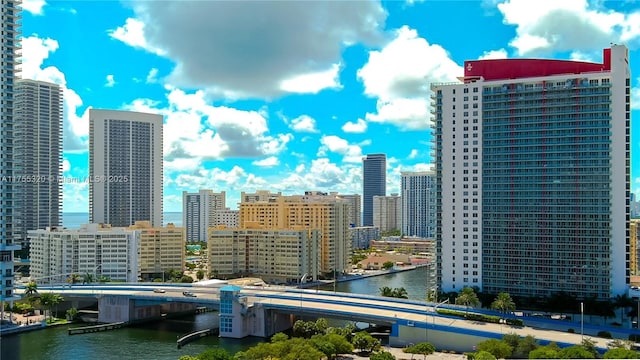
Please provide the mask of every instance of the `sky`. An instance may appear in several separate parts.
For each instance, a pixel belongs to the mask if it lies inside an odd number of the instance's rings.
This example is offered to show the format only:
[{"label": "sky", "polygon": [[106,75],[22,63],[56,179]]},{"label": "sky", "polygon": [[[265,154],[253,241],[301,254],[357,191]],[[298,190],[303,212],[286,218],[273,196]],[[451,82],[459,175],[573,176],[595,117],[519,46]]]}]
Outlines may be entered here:
[{"label": "sky", "polygon": [[[402,171],[424,171],[431,168],[430,83],[455,82],[465,60],[500,58],[550,58],[602,62],[602,49],[616,43],[629,46],[632,77],[632,189],[640,198],[640,165],[633,154],[640,154],[640,68],[640,1],[531,0],[425,1],[369,1],[363,0],[281,1],[85,1],[23,0],[22,41],[22,77],[60,84],[64,90],[64,177],[79,180],[88,174],[88,109],[95,108],[150,112],[164,115],[164,211],[182,211],[182,192],[203,189],[227,192],[227,206],[235,210],[242,191],[269,190],[289,195],[311,190],[362,193],[362,157],[373,152],[387,154],[387,194],[399,192]],[[88,212],[88,183],[64,183],[63,212]]]}]

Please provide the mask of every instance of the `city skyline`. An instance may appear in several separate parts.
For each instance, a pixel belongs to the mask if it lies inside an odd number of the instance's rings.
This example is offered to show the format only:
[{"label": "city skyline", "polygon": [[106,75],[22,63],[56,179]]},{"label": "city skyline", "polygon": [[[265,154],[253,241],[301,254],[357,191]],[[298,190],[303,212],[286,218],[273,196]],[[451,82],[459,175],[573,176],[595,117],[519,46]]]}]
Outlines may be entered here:
[{"label": "city skyline", "polygon": [[[64,177],[81,178],[88,175],[88,107],[150,112],[165,115],[164,164],[164,211],[181,211],[182,192],[205,188],[228,192],[228,206],[236,209],[240,192],[267,189],[293,195],[307,190],[336,191],[345,194],[362,194],[361,157],[368,153],[387,153],[387,195],[400,192],[400,171],[425,171],[431,169],[429,83],[454,81],[464,73],[462,66],[465,60],[506,57],[569,58],[601,62],[601,50],[612,42],[628,44],[630,51],[633,120],[639,106],[640,85],[632,70],[637,67],[640,30],[633,25],[640,13],[633,2],[566,2],[534,4],[522,0],[469,2],[315,2],[305,7],[289,2],[271,2],[249,7],[228,2],[188,2],[171,13],[149,2],[106,2],[24,1],[22,77],[61,84],[65,90]],[[88,212],[88,183],[64,183],[64,212]],[[448,14],[455,10],[457,22],[482,29],[481,36],[470,37],[469,26],[451,26]],[[640,151],[639,126],[633,126],[631,153]],[[636,195],[640,184],[640,169],[633,166],[631,184]],[[177,27],[170,25],[183,17],[193,18],[193,27]],[[192,12],[211,14],[208,18],[194,17]],[[299,40],[292,38],[290,28],[296,28]],[[250,22],[260,14],[264,22]]]}]

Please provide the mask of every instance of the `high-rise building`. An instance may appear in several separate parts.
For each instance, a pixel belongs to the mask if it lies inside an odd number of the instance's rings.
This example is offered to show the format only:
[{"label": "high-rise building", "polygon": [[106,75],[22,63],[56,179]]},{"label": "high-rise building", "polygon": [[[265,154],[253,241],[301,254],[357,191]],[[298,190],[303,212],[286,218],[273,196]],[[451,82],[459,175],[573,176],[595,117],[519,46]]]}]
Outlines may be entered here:
[{"label": "high-rise building", "polygon": [[254,193],[249,193],[241,192],[240,202],[247,202],[270,201],[275,201],[276,198],[282,196],[281,192],[276,193],[272,193],[268,190],[258,190]]},{"label": "high-rise building", "polygon": [[294,196],[279,196],[275,198],[270,198],[265,201],[241,202],[239,207],[240,215],[240,228],[246,228],[252,223],[256,223],[267,229],[282,230],[286,229],[301,230],[320,230],[320,271],[326,274],[333,271],[342,272],[349,270],[349,264],[351,253],[351,239],[349,229],[349,204],[336,195],[296,195]]},{"label": "high-rise building", "polygon": [[630,249],[630,271],[632,275],[640,275],[640,268],[639,264],[640,256],[640,219],[631,219],[630,224],[630,235],[629,239]]},{"label": "high-rise building", "polygon": [[16,81],[16,92],[14,110],[14,176],[21,180],[14,182],[14,202],[15,206],[14,217],[14,238],[20,241],[23,249],[27,248],[27,231],[57,226],[61,225],[62,198],[62,152],[63,94],[59,85],[46,82],[25,79]]},{"label": "high-rise building", "polygon": [[186,241],[207,241],[209,228],[217,225],[217,210],[226,209],[226,193],[223,191],[219,193],[215,193],[211,190],[203,189],[196,193],[183,192],[183,225],[186,230]]},{"label": "high-rise building", "polygon": [[0,9],[0,14],[2,33],[0,40],[0,56],[2,63],[0,70],[0,84],[2,88],[2,97],[0,101],[0,147],[2,154],[0,158],[0,314],[4,313],[4,302],[11,302],[20,298],[13,293],[14,286],[13,279],[13,261],[14,251],[19,250],[20,246],[14,243],[13,225],[14,221],[13,215],[14,205],[14,187],[13,160],[14,90],[15,83],[18,78],[20,50],[21,0],[3,0]]},{"label": "high-rise building", "polygon": [[351,208],[350,213],[350,226],[356,227],[360,227],[362,223],[362,199],[361,195],[357,194],[341,194],[340,197],[345,200],[349,203]]},{"label": "high-rise building", "polygon": [[215,220],[213,226],[223,225],[229,228],[235,228],[239,226],[239,210],[233,210],[226,208],[227,209],[215,210]]},{"label": "high-rise building", "polygon": [[161,115],[124,111],[90,109],[89,160],[89,222],[94,223],[108,223],[115,227],[126,227],[132,225],[137,221],[150,221],[153,226],[162,226],[163,206],[163,119]]},{"label": "high-rise building", "polygon": [[544,296],[562,291],[579,298],[594,297],[603,300],[624,292],[629,281],[629,244],[630,146],[630,73],[627,48],[620,44],[604,50],[604,63],[532,59],[475,60],[464,62],[464,76],[458,84],[432,84],[432,94],[436,172],[438,278],[441,291],[458,291],[466,286],[477,286],[489,294],[504,291],[516,296]]},{"label": "high-rise building", "polygon": [[435,172],[401,172],[402,223],[401,230],[402,234],[408,236],[415,236],[423,238],[434,238],[435,234]]},{"label": "high-rise building", "polygon": [[182,271],[185,266],[185,232],[183,227],[177,227],[170,223],[163,227],[152,227],[148,221],[139,221],[127,229],[137,231],[139,248],[139,273],[142,280],[151,280],[163,278],[163,274],[170,270]]},{"label": "high-rise building", "polygon": [[386,154],[368,154],[363,159],[363,171],[362,175],[363,183],[362,187],[363,189],[363,219],[362,226],[373,226],[373,196],[386,196]]},{"label": "high-rise building", "polygon": [[350,231],[352,240],[352,249],[369,249],[372,241],[380,239],[380,229],[372,226],[366,227],[350,227]]},{"label": "high-rise building", "polygon": [[401,197],[397,194],[393,194],[390,196],[373,196],[373,226],[379,229],[381,233],[387,232],[400,229],[402,221],[401,216],[402,212],[401,201]]}]

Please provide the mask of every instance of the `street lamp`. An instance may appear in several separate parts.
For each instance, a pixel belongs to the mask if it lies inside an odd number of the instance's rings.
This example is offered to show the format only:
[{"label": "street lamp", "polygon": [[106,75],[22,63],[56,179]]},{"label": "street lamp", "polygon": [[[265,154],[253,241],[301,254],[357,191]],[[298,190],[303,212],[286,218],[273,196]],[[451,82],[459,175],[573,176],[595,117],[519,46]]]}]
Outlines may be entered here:
[{"label": "street lamp", "polygon": [[581,341],[584,341],[584,303],[582,302],[580,303],[581,317]]}]

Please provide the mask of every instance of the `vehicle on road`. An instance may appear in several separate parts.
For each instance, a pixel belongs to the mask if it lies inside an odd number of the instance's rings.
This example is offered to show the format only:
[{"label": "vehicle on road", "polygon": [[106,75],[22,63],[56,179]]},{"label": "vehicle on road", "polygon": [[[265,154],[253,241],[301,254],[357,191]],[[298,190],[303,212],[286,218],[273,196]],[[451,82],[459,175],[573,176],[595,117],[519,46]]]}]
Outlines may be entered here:
[{"label": "vehicle on road", "polygon": [[165,293],[167,292],[163,289],[154,289],[153,292],[156,293]]},{"label": "vehicle on road", "polygon": [[188,291],[184,291],[183,294],[184,296],[189,297],[198,297],[192,292]]}]

